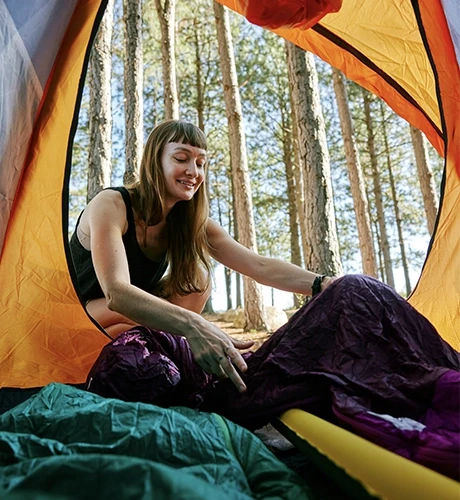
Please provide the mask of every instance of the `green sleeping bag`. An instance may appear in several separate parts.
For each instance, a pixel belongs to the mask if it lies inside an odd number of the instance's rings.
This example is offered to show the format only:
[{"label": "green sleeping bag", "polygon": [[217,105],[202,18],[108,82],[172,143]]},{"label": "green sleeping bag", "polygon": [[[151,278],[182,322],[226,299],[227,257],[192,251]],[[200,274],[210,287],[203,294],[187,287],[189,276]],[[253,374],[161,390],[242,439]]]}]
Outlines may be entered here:
[{"label": "green sleeping bag", "polygon": [[219,416],[180,407],[168,409],[141,403],[128,403],[113,399],[107,399],[63,384],[50,384],[31,398],[0,417],[0,487],[5,492],[1,497],[27,498],[45,494],[49,498],[55,498],[142,499],[248,499],[252,498],[301,500],[309,497],[307,487],[300,477],[279,461],[254,434]]}]

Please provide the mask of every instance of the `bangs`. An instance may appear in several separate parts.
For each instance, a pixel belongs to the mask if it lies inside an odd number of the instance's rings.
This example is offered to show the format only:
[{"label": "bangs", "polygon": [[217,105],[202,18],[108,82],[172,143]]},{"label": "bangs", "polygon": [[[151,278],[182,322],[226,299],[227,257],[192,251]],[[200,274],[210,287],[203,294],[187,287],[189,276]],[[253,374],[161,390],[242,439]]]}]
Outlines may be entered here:
[{"label": "bangs", "polygon": [[192,124],[187,122],[176,122],[174,129],[168,142],[173,142],[185,144],[202,149],[207,150],[207,143],[205,135],[199,128]]}]

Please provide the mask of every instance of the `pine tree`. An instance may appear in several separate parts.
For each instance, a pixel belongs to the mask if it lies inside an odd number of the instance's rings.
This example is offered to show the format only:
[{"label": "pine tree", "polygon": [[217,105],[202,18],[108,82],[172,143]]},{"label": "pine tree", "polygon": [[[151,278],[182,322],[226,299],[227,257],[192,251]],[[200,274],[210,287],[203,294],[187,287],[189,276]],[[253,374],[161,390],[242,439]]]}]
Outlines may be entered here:
[{"label": "pine tree", "polygon": [[305,203],[307,213],[308,235],[308,254],[304,256],[305,260],[305,266],[312,271],[333,275],[343,274],[339,254],[332,194],[329,158],[327,147],[324,123],[319,96],[317,75],[313,55],[292,44],[288,44],[288,57],[289,77],[299,136],[299,148],[304,175]]},{"label": "pine tree", "polygon": [[[287,109],[282,112],[283,125],[282,123],[283,137],[283,159],[285,167],[287,187],[290,237],[291,262],[299,267],[302,266],[301,251],[299,241],[299,229],[297,208],[296,199],[295,170],[296,167],[293,161],[292,138],[292,128],[290,125],[290,117]],[[301,305],[298,297],[295,293],[293,296],[294,306],[297,308]]]},{"label": "pine tree", "polygon": [[[309,244],[307,218],[305,203],[305,194],[303,174],[304,171],[301,158],[299,144],[299,133],[297,125],[297,120],[295,112],[295,107],[292,100],[292,91],[290,95],[292,132],[293,144],[294,168],[293,169],[295,180],[296,208],[298,213],[299,229],[302,252],[305,260],[305,256],[309,254]],[[286,44],[291,43],[286,41]]]},{"label": "pine tree", "polygon": [[410,126],[410,131],[416,162],[418,176],[424,204],[429,234],[432,235],[434,230],[437,216],[437,209],[438,205],[437,192],[427,150],[427,141],[421,132],[412,126]]},{"label": "pine tree", "polygon": [[356,217],[359,241],[359,245],[361,253],[363,272],[373,277],[377,277],[377,266],[373,244],[367,197],[365,188],[363,175],[354,135],[352,123],[347,99],[346,90],[341,73],[337,69],[333,68],[332,72],[333,82],[338,108],[342,133],[343,137],[349,177],[354,206]]},{"label": "pine tree", "polygon": [[383,102],[379,101],[382,123],[382,131],[384,143],[384,149],[389,177],[391,192],[395,215],[395,219],[397,230],[401,256],[401,259],[404,273],[407,297],[409,296],[412,290],[410,281],[408,260],[407,259],[406,251],[402,227],[402,217],[400,211],[400,207],[396,185],[393,173],[393,168],[388,140],[387,130]]},{"label": "pine tree", "polygon": [[142,156],[143,144],[143,75],[142,0],[123,0],[125,31],[124,85],[125,117],[125,152],[126,163],[124,177],[124,184],[130,183],[136,178]]},{"label": "pine tree", "polygon": [[363,89],[362,93],[363,97],[367,131],[367,138],[370,161],[372,167],[375,201],[377,213],[377,218],[379,226],[380,237],[379,241],[383,256],[385,275],[385,280],[391,287],[395,287],[390,249],[390,245],[386,225],[379,168],[377,156],[375,148],[375,137],[373,120],[372,116],[370,100],[368,92]]},{"label": "pine tree", "polygon": [[175,12],[176,4],[175,0],[159,0],[155,0],[156,7],[160,24],[162,39],[161,48],[163,72],[164,98],[164,105],[165,119],[179,119],[179,102],[177,90],[176,75],[175,50]]},{"label": "pine tree", "polygon": [[111,46],[113,15],[113,0],[109,0],[90,56],[89,75],[90,102],[89,107],[90,114],[89,119],[89,148],[87,184],[87,203],[102,190],[110,185],[111,165],[111,142],[112,128],[111,103]]},{"label": "pine tree", "polygon": [[[238,238],[242,244],[253,251],[257,251],[254,222],[253,218],[252,199],[248,170],[243,120],[233,49],[228,12],[221,4],[214,2],[214,8],[223,84],[229,133],[232,174],[234,185],[234,198],[236,217],[235,223],[238,229]],[[266,328],[263,316],[263,300],[261,290],[258,284],[245,276],[244,281],[244,298],[246,322],[245,330]]]}]

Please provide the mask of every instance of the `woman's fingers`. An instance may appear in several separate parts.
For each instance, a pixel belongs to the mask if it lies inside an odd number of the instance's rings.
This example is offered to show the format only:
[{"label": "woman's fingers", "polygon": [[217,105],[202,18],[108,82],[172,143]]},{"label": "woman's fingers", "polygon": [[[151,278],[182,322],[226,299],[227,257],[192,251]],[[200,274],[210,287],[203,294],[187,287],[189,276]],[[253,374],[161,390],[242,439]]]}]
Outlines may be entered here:
[{"label": "woman's fingers", "polygon": [[238,340],[231,337],[230,338],[235,348],[240,349],[247,349],[253,346],[254,345],[254,341],[250,340]]},{"label": "woman's fingers", "polygon": [[239,351],[237,350],[238,346],[236,346],[232,345],[225,348],[224,351],[226,355],[235,366],[242,372],[246,372],[247,370],[247,365],[244,359]]},{"label": "woman's fingers", "polygon": [[243,381],[235,366],[242,372],[247,371],[247,366],[244,360],[238,351],[232,346],[226,346],[220,356],[214,357],[209,357],[206,359],[201,358],[199,362],[200,365],[206,372],[215,374],[220,378],[229,378],[236,386],[239,392],[243,392],[246,390],[246,386]]},{"label": "woman's fingers", "polygon": [[321,291],[323,291],[339,277],[336,276],[328,276],[324,278],[321,284]]},{"label": "woman's fingers", "polygon": [[[237,371],[232,363],[232,359],[229,355],[229,357],[223,357],[220,361],[220,365],[222,369],[225,374],[235,385],[239,392],[243,392],[246,390],[246,386],[241,377]],[[245,370],[247,367],[243,360],[242,360],[245,366]],[[234,360],[233,363],[236,364]]]},{"label": "woman's fingers", "polygon": [[220,378],[218,379],[223,379],[228,378],[227,374],[224,371],[221,365],[219,363],[215,369],[214,373]]},{"label": "woman's fingers", "polygon": [[246,349],[251,347],[255,343],[252,341],[241,341],[231,338],[227,334],[216,328],[212,327],[209,332],[209,336],[189,336],[188,340],[196,361],[204,371],[217,375],[220,378],[229,378],[235,385],[240,392],[246,391],[246,386],[241,378],[240,373],[244,372],[248,369],[246,363],[238,349]]}]

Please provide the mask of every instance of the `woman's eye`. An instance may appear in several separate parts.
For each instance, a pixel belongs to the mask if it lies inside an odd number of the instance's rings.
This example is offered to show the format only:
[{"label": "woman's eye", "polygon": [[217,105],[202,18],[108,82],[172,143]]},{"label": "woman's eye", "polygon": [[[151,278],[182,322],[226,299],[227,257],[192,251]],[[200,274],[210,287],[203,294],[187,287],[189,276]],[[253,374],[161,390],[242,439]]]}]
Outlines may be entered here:
[{"label": "woman's eye", "polygon": [[186,162],[187,160],[183,158],[178,158],[176,157],[174,158],[177,162],[182,163]]}]

